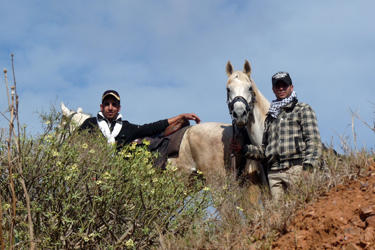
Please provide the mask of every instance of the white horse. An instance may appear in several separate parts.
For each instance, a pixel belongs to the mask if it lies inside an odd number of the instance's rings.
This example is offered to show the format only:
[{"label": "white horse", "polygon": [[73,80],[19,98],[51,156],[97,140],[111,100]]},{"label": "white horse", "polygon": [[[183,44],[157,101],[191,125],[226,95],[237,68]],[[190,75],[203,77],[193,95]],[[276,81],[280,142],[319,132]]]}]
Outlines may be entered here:
[{"label": "white horse", "polygon": [[[179,153],[168,158],[172,165],[178,166],[180,170],[184,171],[193,172],[201,171],[209,181],[210,178],[209,173],[225,174],[227,170],[231,167],[231,152],[229,147],[233,132],[232,124],[210,122],[194,125],[187,129],[182,139]],[[247,129],[252,145],[261,145],[264,128],[264,121],[270,105],[269,101],[263,96],[251,78],[251,70],[250,63],[246,60],[244,65],[243,72],[239,71],[234,71],[232,64],[228,61],[226,68],[226,72],[229,78],[226,85],[228,106],[232,119],[236,121],[236,137],[239,142],[244,140],[243,135],[239,133],[239,128],[243,128]],[[253,183],[267,184],[265,175],[262,167],[260,163],[255,161],[246,160],[246,166],[243,174]],[[86,114],[80,108],[76,111],[71,111],[61,103],[61,108],[64,116],[74,122],[70,126],[71,131],[84,122],[90,115]],[[240,155],[236,155],[237,167],[243,160]]]},{"label": "white horse", "polygon": [[[218,123],[203,123],[195,125],[188,129],[182,139],[178,156],[169,160],[174,164],[185,171],[200,171],[204,173],[215,173],[224,174],[231,166],[230,140],[233,136],[233,131],[232,124]],[[243,142],[244,138],[239,132],[238,128],[246,128],[252,144],[261,146],[264,128],[264,121],[270,105],[269,101],[260,92],[251,77],[251,70],[250,63],[246,60],[242,71],[234,71],[232,65],[229,60],[226,66],[226,72],[229,78],[226,85],[227,93],[227,103],[232,119],[236,121],[236,136],[238,141]],[[265,174],[260,163],[255,161],[247,160],[244,173],[251,182],[256,183],[267,184]],[[236,155],[238,166],[241,161],[241,155]]]},{"label": "white horse", "polygon": [[63,115],[60,123],[58,127],[60,129],[65,129],[69,124],[69,130],[71,134],[76,128],[77,128],[81,125],[82,125],[84,121],[92,116],[91,114],[85,113],[83,112],[82,108],[79,107],[76,111],[71,110],[66,107],[62,101],[60,107]]}]

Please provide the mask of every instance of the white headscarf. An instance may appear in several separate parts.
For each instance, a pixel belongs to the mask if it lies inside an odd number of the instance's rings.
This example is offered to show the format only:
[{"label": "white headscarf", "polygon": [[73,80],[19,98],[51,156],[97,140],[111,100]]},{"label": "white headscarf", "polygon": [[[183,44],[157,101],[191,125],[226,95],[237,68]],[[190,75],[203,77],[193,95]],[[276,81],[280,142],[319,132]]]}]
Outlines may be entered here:
[{"label": "white headscarf", "polygon": [[119,114],[116,119],[116,123],[111,133],[109,126],[109,121],[103,116],[102,112],[100,112],[97,114],[104,118],[103,119],[99,119],[97,115],[97,121],[98,125],[101,130],[103,134],[107,139],[108,143],[113,143],[115,142],[115,138],[119,133],[121,130],[122,126],[122,122],[121,118],[122,116],[123,115]]}]

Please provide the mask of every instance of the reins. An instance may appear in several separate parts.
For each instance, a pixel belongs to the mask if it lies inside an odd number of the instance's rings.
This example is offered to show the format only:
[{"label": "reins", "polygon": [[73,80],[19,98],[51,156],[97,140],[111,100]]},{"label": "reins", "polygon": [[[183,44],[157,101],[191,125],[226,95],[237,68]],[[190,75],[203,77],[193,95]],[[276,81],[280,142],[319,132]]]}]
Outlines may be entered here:
[{"label": "reins", "polygon": [[[239,101],[245,104],[246,107],[246,111],[249,112],[249,115],[254,116],[253,112],[255,104],[256,103],[257,103],[255,91],[251,91],[252,95],[251,101],[249,103],[244,97],[240,96],[236,96],[230,103],[229,100],[229,93],[228,91],[227,98],[227,102],[230,115],[232,116],[233,110],[234,108],[234,104]],[[237,174],[236,163],[235,150],[232,150],[231,157],[231,172],[235,174]],[[235,129],[236,121],[235,117],[232,121],[232,133],[233,131],[232,137],[232,141],[236,140],[235,139]],[[248,133],[245,134],[248,136]]]},{"label": "reins", "polygon": [[[236,165],[235,150],[232,150],[231,157],[231,172],[234,174],[236,174],[237,170],[236,169]],[[236,119],[232,120],[232,130],[233,132],[232,137],[232,141],[234,141],[235,137],[235,126],[236,120],[234,120]]]}]

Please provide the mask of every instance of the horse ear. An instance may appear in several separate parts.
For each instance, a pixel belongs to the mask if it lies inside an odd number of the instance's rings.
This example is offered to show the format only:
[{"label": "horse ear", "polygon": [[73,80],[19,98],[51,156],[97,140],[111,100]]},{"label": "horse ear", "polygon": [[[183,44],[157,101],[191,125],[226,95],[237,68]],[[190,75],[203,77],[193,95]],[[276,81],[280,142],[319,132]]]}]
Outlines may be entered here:
[{"label": "horse ear", "polygon": [[63,115],[68,116],[69,116],[70,112],[70,111],[63,103],[62,101],[60,106],[63,114]]},{"label": "horse ear", "polygon": [[243,71],[250,79],[251,72],[251,68],[250,64],[246,59],[245,61]]},{"label": "horse ear", "polygon": [[233,67],[230,61],[228,61],[226,65],[226,72],[228,77],[230,77],[232,75],[233,71]]},{"label": "horse ear", "polygon": [[83,113],[83,110],[80,106],[77,111],[77,113]]}]

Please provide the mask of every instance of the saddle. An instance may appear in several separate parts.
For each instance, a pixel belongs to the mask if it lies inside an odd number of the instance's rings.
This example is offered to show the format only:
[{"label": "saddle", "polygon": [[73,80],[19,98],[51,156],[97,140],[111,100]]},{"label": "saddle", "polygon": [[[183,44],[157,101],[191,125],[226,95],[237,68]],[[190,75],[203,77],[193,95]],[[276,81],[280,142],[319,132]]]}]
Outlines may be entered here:
[{"label": "saddle", "polygon": [[162,134],[162,136],[167,136],[172,134],[184,127],[189,126],[190,124],[189,120],[187,120],[183,118],[180,119],[179,119],[174,123],[173,123],[166,128],[166,129]]},{"label": "saddle", "polygon": [[169,125],[164,132],[159,135],[152,137],[139,138],[133,141],[137,143],[137,145],[142,145],[143,138],[151,142],[148,148],[151,152],[159,152],[159,157],[155,159],[154,163],[154,167],[165,169],[166,165],[167,157],[174,154],[178,153],[181,141],[183,136],[186,131],[190,126],[190,121],[183,119],[179,119],[174,123]]}]

